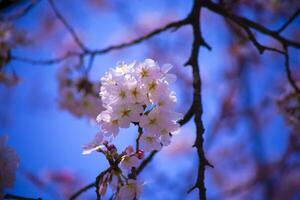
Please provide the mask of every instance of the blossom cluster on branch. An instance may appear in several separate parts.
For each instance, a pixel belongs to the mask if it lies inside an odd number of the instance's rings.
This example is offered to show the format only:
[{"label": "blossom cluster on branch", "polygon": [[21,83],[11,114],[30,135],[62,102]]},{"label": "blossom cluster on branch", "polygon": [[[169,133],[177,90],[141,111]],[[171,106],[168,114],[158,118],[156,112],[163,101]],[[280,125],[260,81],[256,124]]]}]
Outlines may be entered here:
[{"label": "blossom cluster on branch", "polygon": [[[110,165],[110,167],[99,175],[96,180],[96,184],[98,195],[103,196],[106,192],[108,184],[113,191],[115,199],[126,199],[130,200],[138,197],[142,190],[142,182],[136,180],[137,175],[136,170],[141,160],[144,156],[144,152],[149,152],[155,150],[160,150],[171,143],[171,136],[179,131],[180,125],[176,122],[184,116],[174,111],[177,99],[174,91],[170,89],[170,84],[176,80],[176,76],[168,73],[173,66],[169,64],[165,64],[161,68],[158,63],[151,59],[146,59],[142,62],[135,62],[128,64],[121,62],[114,68],[109,70],[101,79],[101,87],[100,94],[104,109],[97,117],[97,122],[101,125],[101,130],[92,142],[84,147],[83,154],[88,154],[93,151],[97,151],[104,154]],[[119,154],[116,147],[107,141],[117,137],[121,128],[129,128],[130,123],[138,127],[138,131],[135,151],[132,146],[128,146],[123,152]]]}]

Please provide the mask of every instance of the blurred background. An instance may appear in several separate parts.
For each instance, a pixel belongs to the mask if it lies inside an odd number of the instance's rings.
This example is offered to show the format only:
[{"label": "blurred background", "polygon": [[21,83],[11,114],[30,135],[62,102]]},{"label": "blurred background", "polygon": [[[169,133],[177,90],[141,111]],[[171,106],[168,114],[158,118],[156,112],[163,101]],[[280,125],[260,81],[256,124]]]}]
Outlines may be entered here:
[{"label": "blurred background", "polygon": [[[80,188],[93,181],[98,174],[108,166],[104,157],[96,153],[85,156],[81,154],[83,145],[89,142],[99,129],[94,121],[97,114],[101,112],[101,101],[98,97],[100,77],[119,61],[129,62],[151,58],[162,64],[171,63],[174,67],[171,72],[177,75],[177,80],[172,86],[178,97],[177,112],[186,113],[192,101],[192,78],[191,67],[183,67],[190,54],[193,37],[191,27],[185,26],[175,31],[167,31],[131,47],[95,56],[91,65],[89,56],[83,59],[71,58],[59,63],[24,62],[9,56],[43,61],[62,56],[67,52],[80,50],[70,34],[55,14],[48,1],[24,1],[0,1],[0,32],[2,36],[0,78],[0,135],[5,134],[9,136],[8,144],[16,150],[21,160],[14,188],[6,191],[17,195],[47,199],[66,199]],[[208,160],[214,165],[214,169],[206,168],[207,199],[249,199],[262,200],[273,199],[300,200],[300,194],[300,99],[292,91],[288,83],[284,66],[284,56],[271,52],[259,53],[240,28],[212,12],[204,9],[201,18],[203,36],[213,49],[211,51],[201,48],[199,59],[203,84],[203,95],[205,138],[205,149]],[[61,14],[73,28],[88,49],[100,49],[111,45],[130,41],[170,22],[182,19],[190,12],[193,2],[176,0],[133,0],[129,1],[115,0],[59,0],[53,1]],[[194,183],[197,176],[197,151],[192,147],[195,137],[195,131],[193,119],[181,128],[180,134],[173,137],[171,145],[162,150],[140,176],[146,183],[141,199],[170,200],[197,199],[197,190],[187,195],[187,191]],[[263,24],[271,29],[278,29],[300,6],[300,2],[296,0],[281,1],[277,0],[223,0],[229,11]],[[114,142],[120,150],[134,142],[137,132],[134,127],[121,130],[120,137]],[[297,49],[290,48],[290,61],[294,79],[300,81],[300,55]],[[300,16],[281,34],[300,43]],[[279,44],[264,35],[254,33],[261,43],[280,48]],[[95,193],[93,188],[78,199],[95,199]],[[2,39],[5,32],[10,34],[8,39]]]}]

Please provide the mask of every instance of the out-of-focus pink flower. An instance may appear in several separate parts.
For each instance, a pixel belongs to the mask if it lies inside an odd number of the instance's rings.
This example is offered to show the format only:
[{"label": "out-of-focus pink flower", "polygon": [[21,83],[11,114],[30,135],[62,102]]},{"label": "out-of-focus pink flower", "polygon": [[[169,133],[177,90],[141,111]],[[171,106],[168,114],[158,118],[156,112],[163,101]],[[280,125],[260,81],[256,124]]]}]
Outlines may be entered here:
[{"label": "out-of-focus pink flower", "polygon": [[5,188],[9,188],[13,187],[16,175],[16,171],[19,165],[20,160],[16,152],[13,148],[6,146],[6,143],[8,138],[7,136],[4,136],[0,137],[0,199],[2,199],[4,194],[3,195],[3,191]]},{"label": "out-of-focus pink flower", "polygon": [[65,63],[65,65],[61,67],[57,75],[58,80],[59,84],[59,97],[58,101],[61,109],[67,110],[77,117],[86,117],[92,121],[95,121],[97,114],[103,110],[102,102],[98,95],[99,84],[93,82],[86,77],[75,73],[78,71],[77,67],[78,63]]},{"label": "out-of-focus pink flower", "polygon": [[279,110],[283,115],[286,121],[289,125],[291,125],[294,130],[299,130],[300,126],[300,96],[297,92],[289,90],[283,95],[277,99],[277,105],[279,109]]}]

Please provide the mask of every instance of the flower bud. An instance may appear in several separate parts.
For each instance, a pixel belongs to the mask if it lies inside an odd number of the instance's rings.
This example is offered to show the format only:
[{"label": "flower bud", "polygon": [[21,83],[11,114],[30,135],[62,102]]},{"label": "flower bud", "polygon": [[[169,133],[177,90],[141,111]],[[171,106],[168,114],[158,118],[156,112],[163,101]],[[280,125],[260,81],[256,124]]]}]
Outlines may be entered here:
[{"label": "flower bud", "polygon": [[117,150],[115,146],[116,145],[110,144],[108,144],[107,147],[108,150],[112,152]]},{"label": "flower bud", "polygon": [[140,159],[143,159],[144,157],[144,151],[143,150],[139,150],[137,153],[137,157]]}]

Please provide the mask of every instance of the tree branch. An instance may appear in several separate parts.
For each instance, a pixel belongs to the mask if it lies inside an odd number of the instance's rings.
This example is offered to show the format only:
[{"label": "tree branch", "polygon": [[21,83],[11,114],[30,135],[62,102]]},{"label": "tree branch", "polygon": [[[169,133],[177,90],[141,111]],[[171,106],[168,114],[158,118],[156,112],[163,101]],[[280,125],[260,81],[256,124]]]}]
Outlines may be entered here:
[{"label": "tree branch", "polygon": [[72,27],[73,26],[69,25],[65,18],[64,18],[58,10],[53,1],[54,0],[49,0],[47,1],[51,4],[50,5],[56,16],[63,24],[72,36],[77,45],[85,52],[87,52],[88,51],[84,44],[82,42],[79,38],[75,31]]},{"label": "tree branch", "polygon": [[67,52],[64,56],[51,59],[41,60],[37,60],[25,58],[13,55],[11,55],[9,59],[37,65],[49,65],[56,64],[60,63],[69,58],[79,56],[83,57],[89,55],[94,55],[92,56],[104,54],[114,50],[118,50],[132,46],[140,43],[153,37],[154,36],[166,31],[172,28],[176,28],[176,30],[181,27],[189,23],[187,18],[181,20],[169,23],[162,27],[155,29],[149,33],[145,35],[128,42],[121,43],[116,45],[112,45],[101,49],[95,50],[89,50],[82,53],[78,52]]},{"label": "tree branch", "polygon": [[297,18],[300,13],[300,9],[298,8],[294,14],[280,27],[277,31],[278,34],[285,30],[289,24],[290,24]]},{"label": "tree branch", "polygon": [[205,166],[212,166],[207,160],[203,148],[203,135],[205,130],[202,119],[203,110],[202,101],[202,84],[200,75],[200,71],[198,61],[199,51],[201,46],[207,47],[208,45],[204,42],[201,31],[200,22],[200,13],[202,5],[202,1],[194,0],[193,8],[191,14],[191,23],[193,30],[193,34],[194,38],[190,57],[186,64],[187,65],[191,65],[193,70],[193,87],[194,91],[193,100],[193,105],[192,107],[195,113],[194,122],[196,126],[196,139],[194,145],[196,147],[199,161],[198,168],[198,174],[197,179],[195,185],[187,192],[189,192],[197,188],[199,189],[199,199],[206,200],[206,190],[204,181],[205,179]]},{"label": "tree branch", "polygon": [[254,45],[256,47],[260,54],[263,54],[265,50],[267,50],[275,52],[282,54],[284,54],[284,52],[278,49],[273,47],[269,47],[261,44],[259,43],[254,35],[250,29],[246,26],[242,24],[239,25],[244,29],[247,34],[249,39]]},{"label": "tree branch", "polygon": [[246,18],[228,12],[221,6],[209,0],[204,0],[203,6],[212,11],[222,16],[231,20],[239,25],[243,24],[244,25],[248,27],[256,30],[275,39],[281,43],[285,44],[287,46],[291,46],[296,48],[300,48],[300,43],[286,38],[282,36],[276,31],[271,30],[260,24]]},{"label": "tree branch", "polygon": [[129,42],[125,42],[117,45],[113,45],[105,48],[93,51],[93,53],[98,54],[103,54],[113,50],[120,49],[134,45],[139,43],[145,40],[152,38],[152,37],[168,30],[172,28],[175,28],[175,30],[187,24],[188,24],[188,18],[186,18],[181,20],[169,23],[166,25],[162,27],[158,28],[147,34],[143,36],[133,40]]},{"label": "tree branch", "polygon": [[20,19],[18,18],[22,17],[28,13],[30,13],[28,12],[42,0],[32,0],[30,4],[20,10],[16,13],[12,15],[6,17],[4,16],[0,16],[0,21],[9,20],[7,21],[13,20]]}]

